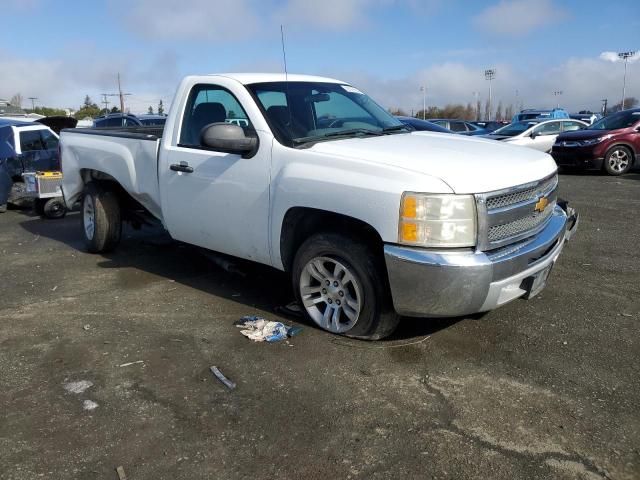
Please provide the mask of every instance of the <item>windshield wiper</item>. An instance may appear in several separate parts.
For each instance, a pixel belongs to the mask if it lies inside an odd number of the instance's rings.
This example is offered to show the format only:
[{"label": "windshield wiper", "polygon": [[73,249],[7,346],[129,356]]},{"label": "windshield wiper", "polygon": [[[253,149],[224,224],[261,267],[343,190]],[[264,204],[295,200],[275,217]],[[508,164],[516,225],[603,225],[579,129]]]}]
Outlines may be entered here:
[{"label": "windshield wiper", "polygon": [[401,130],[405,130],[410,133],[411,129],[405,125],[394,125],[396,126],[391,126],[383,128],[382,131],[384,133],[392,132]]},{"label": "windshield wiper", "polygon": [[355,129],[350,129],[339,131],[326,133],[320,137],[332,137],[346,135],[352,135],[356,134],[371,135],[377,136],[382,135],[382,132],[363,128],[353,128]]},{"label": "windshield wiper", "polygon": [[360,128],[356,128],[354,129],[350,129],[332,132],[327,133],[322,135],[303,137],[292,139],[293,144],[300,145],[315,142],[334,137],[354,135],[360,134],[361,135],[367,135],[378,136],[383,135],[382,131],[376,131],[368,129]]}]

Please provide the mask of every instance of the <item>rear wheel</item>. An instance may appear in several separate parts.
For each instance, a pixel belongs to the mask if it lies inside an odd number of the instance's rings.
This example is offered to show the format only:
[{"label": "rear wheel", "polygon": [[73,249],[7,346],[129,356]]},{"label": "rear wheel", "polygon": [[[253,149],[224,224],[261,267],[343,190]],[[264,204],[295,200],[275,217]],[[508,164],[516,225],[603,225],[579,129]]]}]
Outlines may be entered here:
[{"label": "rear wheel", "polygon": [[86,185],[84,197],[82,202],[81,219],[82,231],[88,251],[92,253],[106,252],[114,249],[120,241],[122,225],[120,207],[116,193],[94,183],[90,183]]},{"label": "rear wheel", "polygon": [[390,297],[386,285],[383,268],[372,253],[364,244],[340,235],[328,233],[314,235],[301,245],[294,260],[293,271],[294,290],[307,317],[323,329],[333,333],[369,340],[381,339],[393,333],[399,322],[399,317],[391,307]]},{"label": "rear wheel", "polygon": [[615,176],[621,175],[628,172],[631,168],[633,163],[632,158],[632,153],[629,148],[622,146],[615,146],[606,153],[604,164],[604,169],[607,174]]}]

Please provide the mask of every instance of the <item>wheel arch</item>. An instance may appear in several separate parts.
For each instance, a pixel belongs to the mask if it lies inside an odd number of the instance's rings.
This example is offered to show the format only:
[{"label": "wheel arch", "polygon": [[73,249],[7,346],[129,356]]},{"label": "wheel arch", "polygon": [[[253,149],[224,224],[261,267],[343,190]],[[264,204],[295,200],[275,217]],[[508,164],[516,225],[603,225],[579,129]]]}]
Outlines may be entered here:
[{"label": "wheel arch", "polygon": [[[151,223],[153,216],[145,207],[132,196],[116,178],[106,173],[95,169],[85,168],[80,170],[80,175],[85,186],[91,182],[97,184],[103,188],[113,191],[116,195],[120,206],[123,220],[132,222],[134,226],[145,223]],[[84,195],[84,191],[77,199],[81,202]]]},{"label": "wheel arch", "polygon": [[634,159],[635,161],[635,158],[638,153],[636,149],[632,143],[625,141],[616,141],[607,148],[605,152],[605,156],[613,149],[620,146],[628,148],[631,152]]},{"label": "wheel arch", "polygon": [[294,258],[298,249],[307,238],[317,233],[333,233],[344,234],[361,239],[367,243],[378,258],[382,258],[384,243],[378,231],[368,223],[353,217],[335,212],[307,207],[292,207],[286,213],[283,219],[280,232],[280,243],[279,248],[282,265],[285,271],[290,272],[292,268]]}]

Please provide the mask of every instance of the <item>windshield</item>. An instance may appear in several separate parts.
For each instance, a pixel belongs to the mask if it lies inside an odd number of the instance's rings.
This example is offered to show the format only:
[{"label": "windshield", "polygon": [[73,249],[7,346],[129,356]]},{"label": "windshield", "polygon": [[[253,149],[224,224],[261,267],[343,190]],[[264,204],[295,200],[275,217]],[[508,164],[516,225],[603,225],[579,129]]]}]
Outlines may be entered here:
[{"label": "windshield", "polygon": [[492,132],[491,135],[495,135],[506,136],[512,137],[520,134],[524,132],[536,124],[535,122],[516,122],[503,127]]},{"label": "windshield", "polygon": [[622,111],[624,112],[619,112],[606,117],[596,122],[587,128],[590,130],[613,130],[631,127],[636,122],[640,121],[640,111]]},{"label": "windshield", "polygon": [[262,107],[275,136],[282,144],[292,146],[318,141],[348,137],[397,133],[406,133],[410,130],[367,96],[352,86],[332,83],[310,82],[272,82],[248,85],[248,89],[253,93]]}]

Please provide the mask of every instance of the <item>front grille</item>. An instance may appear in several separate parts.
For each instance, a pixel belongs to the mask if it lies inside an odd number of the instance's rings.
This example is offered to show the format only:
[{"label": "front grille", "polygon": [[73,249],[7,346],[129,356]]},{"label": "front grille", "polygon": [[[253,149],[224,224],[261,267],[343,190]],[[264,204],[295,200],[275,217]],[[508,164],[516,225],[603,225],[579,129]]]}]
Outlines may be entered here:
[{"label": "front grille", "polygon": [[489,196],[486,201],[487,210],[492,210],[509,206],[535,199],[545,193],[552,190],[557,184],[558,180],[556,174],[531,187],[492,196]]},{"label": "front grille", "polygon": [[[478,249],[484,251],[491,251],[520,241],[530,237],[543,228],[553,214],[556,205],[558,182],[558,178],[556,174],[538,181],[507,189],[476,195],[478,215]],[[544,197],[548,205],[537,203]],[[546,207],[542,211],[538,211],[542,207]]]},{"label": "front grille", "polygon": [[542,213],[530,215],[511,222],[490,227],[487,235],[489,242],[494,242],[520,235],[525,232],[535,229],[547,220],[551,215],[555,206],[555,202],[551,202]]}]

